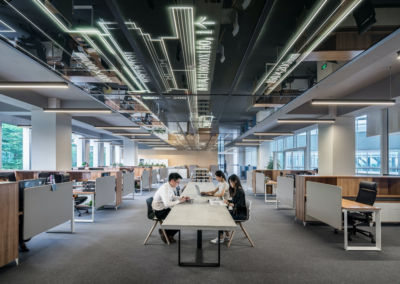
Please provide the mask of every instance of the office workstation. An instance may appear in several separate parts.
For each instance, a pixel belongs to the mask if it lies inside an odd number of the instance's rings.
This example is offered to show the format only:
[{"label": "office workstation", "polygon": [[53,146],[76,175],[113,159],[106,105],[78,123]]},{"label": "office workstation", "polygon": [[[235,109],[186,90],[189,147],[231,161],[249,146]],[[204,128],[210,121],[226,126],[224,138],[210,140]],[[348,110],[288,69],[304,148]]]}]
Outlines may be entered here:
[{"label": "office workstation", "polygon": [[72,283],[79,282],[160,283],[221,283],[307,283],[352,282],[397,283],[400,258],[400,122],[400,0],[196,0],[154,1],[92,0],[0,0],[0,283]]}]

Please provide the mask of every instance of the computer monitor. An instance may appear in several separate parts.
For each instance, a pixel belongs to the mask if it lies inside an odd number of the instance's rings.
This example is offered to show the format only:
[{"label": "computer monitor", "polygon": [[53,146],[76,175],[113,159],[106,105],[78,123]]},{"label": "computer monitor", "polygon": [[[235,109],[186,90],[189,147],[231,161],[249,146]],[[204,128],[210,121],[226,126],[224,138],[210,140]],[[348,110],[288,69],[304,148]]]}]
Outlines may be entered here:
[{"label": "computer monitor", "polygon": [[101,173],[101,177],[103,177],[110,176],[110,172],[104,172],[106,173]]},{"label": "computer monitor", "polygon": [[70,182],[71,181],[70,174],[69,173],[65,173],[61,175],[62,177],[62,182]]},{"label": "computer monitor", "polygon": [[16,180],[15,172],[1,172],[0,175],[1,176],[5,177],[11,182],[15,182]]}]

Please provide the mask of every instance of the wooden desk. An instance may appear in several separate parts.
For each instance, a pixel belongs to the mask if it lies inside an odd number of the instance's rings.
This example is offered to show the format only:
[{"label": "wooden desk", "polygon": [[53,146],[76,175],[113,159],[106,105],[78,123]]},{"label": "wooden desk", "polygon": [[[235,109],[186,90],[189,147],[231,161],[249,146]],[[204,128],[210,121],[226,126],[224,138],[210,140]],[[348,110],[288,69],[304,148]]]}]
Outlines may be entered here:
[{"label": "wooden desk", "polygon": [[[380,214],[381,208],[360,203],[353,201],[342,199],[342,211],[344,214],[344,244],[345,250],[368,250],[381,251],[381,218]],[[348,212],[375,212],[375,220],[376,230],[375,237],[376,245],[375,247],[369,246],[348,246],[348,223],[347,216]]]},{"label": "wooden desk", "polygon": [[[267,182],[266,182],[264,187],[265,197],[265,202],[268,203],[274,203],[277,201],[275,200],[268,200],[268,195],[273,195],[273,189],[274,185],[276,187],[278,183],[275,181],[269,181]],[[271,186],[271,190],[269,194],[267,191],[268,186],[269,186]]]},{"label": "wooden desk", "polygon": [[19,225],[18,217],[19,213],[18,188],[18,183],[12,182],[7,182],[3,183],[0,183],[0,267],[11,262],[15,260],[18,265],[18,223]]}]

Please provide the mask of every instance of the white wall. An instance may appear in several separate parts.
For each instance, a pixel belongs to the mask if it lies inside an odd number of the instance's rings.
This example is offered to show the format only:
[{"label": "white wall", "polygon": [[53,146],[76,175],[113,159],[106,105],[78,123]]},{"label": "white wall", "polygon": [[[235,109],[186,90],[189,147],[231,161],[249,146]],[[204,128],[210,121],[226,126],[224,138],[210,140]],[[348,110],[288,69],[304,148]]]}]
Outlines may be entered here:
[{"label": "white wall", "polygon": [[138,164],[138,143],[137,141],[124,139],[123,141],[124,149],[123,158],[125,167],[126,166],[137,166]]},{"label": "white wall", "polygon": [[272,142],[268,142],[270,141],[266,142],[262,142],[259,148],[258,153],[257,169],[265,169],[267,166],[271,156],[272,159],[273,157],[272,147]]},{"label": "white wall", "polygon": [[335,124],[318,124],[318,171],[320,175],[355,175],[355,117],[337,117]]}]

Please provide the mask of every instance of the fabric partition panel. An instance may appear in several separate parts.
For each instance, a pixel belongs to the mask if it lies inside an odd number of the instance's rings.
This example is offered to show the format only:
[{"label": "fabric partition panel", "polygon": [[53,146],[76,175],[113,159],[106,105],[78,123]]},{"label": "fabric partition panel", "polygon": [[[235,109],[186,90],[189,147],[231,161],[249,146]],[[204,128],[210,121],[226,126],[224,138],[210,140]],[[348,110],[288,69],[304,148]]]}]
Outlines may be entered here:
[{"label": "fabric partition panel", "polygon": [[198,167],[196,166],[198,165],[189,165],[189,177],[191,178],[193,170]]},{"label": "fabric partition panel", "polygon": [[150,187],[149,180],[149,170],[144,170],[141,177],[142,185],[142,189],[144,188],[148,188]]},{"label": "fabric partition panel", "polygon": [[157,180],[158,170],[152,170],[152,184],[156,184],[157,182]]},{"label": "fabric partition panel", "polygon": [[135,187],[135,177],[134,173],[126,173],[124,174],[123,175],[123,196],[125,196],[129,194],[134,193]]},{"label": "fabric partition panel", "polygon": [[57,190],[52,191],[51,185],[47,185],[36,187],[32,187],[24,189],[24,215],[23,238],[28,239],[66,222],[71,221],[73,206],[72,201],[73,189],[73,185],[72,181],[67,183],[61,183],[57,184]]},{"label": "fabric partition panel", "polygon": [[215,178],[215,173],[218,169],[219,171],[219,166],[217,165],[210,165],[210,170],[212,174],[212,177]]},{"label": "fabric partition panel", "polygon": [[285,177],[278,176],[277,179],[277,187],[276,192],[277,196],[276,199],[285,204],[293,208],[295,207],[294,186],[294,179]]},{"label": "fabric partition panel", "polygon": [[256,188],[254,192],[260,194],[264,194],[265,181],[265,177],[264,173],[256,173]]},{"label": "fabric partition panel", "polygon": [[253,183],[252,176],[252,171],[247,171],[247,186],[248,188],[252,188],[252,181]]},{"label": "fabric partition panel", "polygon": [[307,181],[306,185],[306,189],[307,193],[306,202],[307,214],[314,218],[331,226],[339,230],[342,230],[342,188],[338,186]]},{"label": "fabric partition panel", "polygon": [[115,176],[108,176],[104,177],[96,178],[95,183],[95,208],[97,209],[101,207],[110,203],[114,202],[116,197],[116,181]]}]

